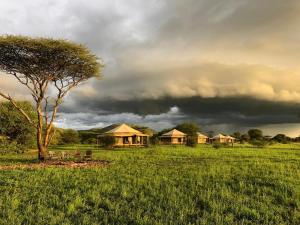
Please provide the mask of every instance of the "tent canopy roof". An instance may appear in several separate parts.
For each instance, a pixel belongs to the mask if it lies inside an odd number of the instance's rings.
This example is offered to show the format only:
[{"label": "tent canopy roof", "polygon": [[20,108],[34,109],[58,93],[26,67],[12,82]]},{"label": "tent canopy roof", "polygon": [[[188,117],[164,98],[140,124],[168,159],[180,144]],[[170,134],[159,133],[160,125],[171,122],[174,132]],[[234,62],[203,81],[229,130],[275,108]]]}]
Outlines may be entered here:
[{"label": "tent canopy roof", "polygon": [[182,132],[175,129],[172,130],[162,135],[162,137],[185,137],[186,135],[186,134]]},{"label": "tent canopy roof", "polygon": [[199,132],[197,132],[198,137],[205,138],[209,138],[207,136]]},{"label": "tent canopy roof", "polygon": [[144,134],[141,132],[135,129],[134,129],[126,124],[123,124],[119,125],[110,130],[106,131],[104,134],[108,135],[109,134],[117,136],[128,135],[132,135],[145,136],[149,136],[145,134]]},{"label": "tent canopy roof", "polygon": [[215,136],[211,139],[234,139],[236,138],[230,137],[232,136],[226,135],[227,136],[220,134],[219,134]]}]

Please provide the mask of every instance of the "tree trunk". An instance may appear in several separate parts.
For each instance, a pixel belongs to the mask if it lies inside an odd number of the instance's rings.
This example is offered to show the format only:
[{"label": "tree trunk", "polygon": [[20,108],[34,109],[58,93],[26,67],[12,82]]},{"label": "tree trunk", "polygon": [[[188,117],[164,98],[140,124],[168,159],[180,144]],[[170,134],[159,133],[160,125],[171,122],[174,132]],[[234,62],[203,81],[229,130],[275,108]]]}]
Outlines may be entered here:
[{"label": "tree trunk", "polygon": [[48,151],[47,147],[43,144],[42,132],[42,128],[39,128],[38,126],[37,133],[37,141],[38,155],[38,159],[41,161],[45,161],[48,155]]},{"label": "tree trunk", "polygon": [[38,117],[37,132],[37,141],[38,155],[38,159],[41,161],[45,161],[48,155],[48,149],[46,145],[44,144],[43,139],[43,116],[41,108],[41,106],[40,102],[37,102],[37,113]]}]

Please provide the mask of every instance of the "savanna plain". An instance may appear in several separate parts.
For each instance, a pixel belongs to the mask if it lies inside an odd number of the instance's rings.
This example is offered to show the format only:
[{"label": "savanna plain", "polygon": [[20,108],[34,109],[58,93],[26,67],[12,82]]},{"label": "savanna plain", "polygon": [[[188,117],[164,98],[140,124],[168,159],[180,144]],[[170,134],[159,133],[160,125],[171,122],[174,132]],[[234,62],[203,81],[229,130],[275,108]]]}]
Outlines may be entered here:
[{"label": "savanna plain", "polygon": [[[280,144],[265,148],[257,148],[238,145],[232,148],[214,149],[210,146],[200,145],[196,148],[164,146],[144,148],[120,149],[107,150],[99,149],[91,145],[80,145],[52,147],[52,151],[73,151],[92,149],[94,159],[109,161],[107,165],[101,167],[76,169],[72,168],[14,169],[0,170],[0,224],[296,224],[300,224],[300,145],[294,144]],[[35,163],[37,155],[36,151],[29,151],[23,154],[13,154],[0,156],[0,166]]]}]

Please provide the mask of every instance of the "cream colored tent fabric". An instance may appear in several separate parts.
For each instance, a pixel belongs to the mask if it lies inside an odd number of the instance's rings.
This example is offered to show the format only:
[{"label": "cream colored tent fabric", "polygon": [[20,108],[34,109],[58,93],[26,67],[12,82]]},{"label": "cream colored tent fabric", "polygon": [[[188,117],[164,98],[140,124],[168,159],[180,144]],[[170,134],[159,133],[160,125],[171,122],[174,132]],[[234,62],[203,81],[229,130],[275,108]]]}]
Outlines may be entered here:
[{"label": "cream colored tent fabric", "polygon": [[109,131],[105,132],[105,134],[109,134],[115,136],[134,135],[143,136],[149,136],[145,134],[144,134],[141,132],[135,129],[134,129],[126,124],[122,124]]},{"label": "cream colored tent fabric", "polygon": [[235,140],[236,139],[232,137],[227,135],[227,136],[220,134],[217,135],[212,138],[213,141],[219,141],[221,143],[233,143]]},{"label": "cream colored tent fabric", "polygon": [[204,138],[208,138],[209,137],[199,132],[197,132],[198,137]]},{"label": "cream colored tent fabric", "polygon": [[112,136],[115,138],[115,142],[114,147],[136,146],[144,146],[148,144],[149,140],[149,135],[143,133],[135,129],[134,129],[126,124],[122,124],[118,126],[113,128],[98,136],[98,144],[102,145],[101,144],[102,140],[101,139],[106,136]]},{"label": "cream colored tent fabric", "polygon": [[237,138],[232,137],[228,135],[229,136],[225,136],[229,139],[234,140]]},{"label": "cream colored tent fabric", "polygon": [[224,139],[227,137],[225,135],[219,134],[215,136],[211,139]]},{"label": "cream colored tent fabric", "polygon": [[164,134],[160,137],[160,140],[162,144],[172,144],[177,145],[177,144],[181,145],[186,144],[186,134],[175,129],[172,130]]},{"label": "cream colored tent fabric", "polygon": [[182,132],[175,129],[172,130],[162,135],[162,137],[183,137],[187,136],[186,134]]},{"label": "cream colored tent fabric", "polygon": [[197,140],[198,144],[202,144],[209,143],[209,137],[208,137],[205,135],[201,133],[197,132],[197,136],[198,136]]}]

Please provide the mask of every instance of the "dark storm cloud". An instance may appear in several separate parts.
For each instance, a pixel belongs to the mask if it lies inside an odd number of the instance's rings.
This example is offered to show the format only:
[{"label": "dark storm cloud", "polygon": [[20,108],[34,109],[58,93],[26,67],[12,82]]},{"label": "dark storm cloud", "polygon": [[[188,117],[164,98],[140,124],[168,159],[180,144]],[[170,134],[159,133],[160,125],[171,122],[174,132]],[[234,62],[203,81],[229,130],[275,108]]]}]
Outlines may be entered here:
[{"label": "dark storm cloud", "polygon": [[[300,104],[281,102],[275,102],[263,100],[259,100],[247,97],[223,98],[207,98],[192,97],[188,98],[164,98],[155,100],[151,99],[136,100],[118,101],[104,100],[98,101],[86,101],[84,100],[76,102],[83,108],[86,113],[93,113],[97,114],[98,109],[100,108],[105,110],[105,112],[99,112],[98,115],[104,115],[114,113],[122,113],[124,112],[131,113],[142,116],[151,115],[159,115],[167,112],[171,108],[175,106],[179,108],[181,112],[191,120],[199,121],[200,123],[205,124],[230,123],[238,125],[257,125],[279,123],[299,123],[300,119],[299,115],[300,111]],[[66,113],[74,112],[73,106],[65,107],[61,110]]]}]

